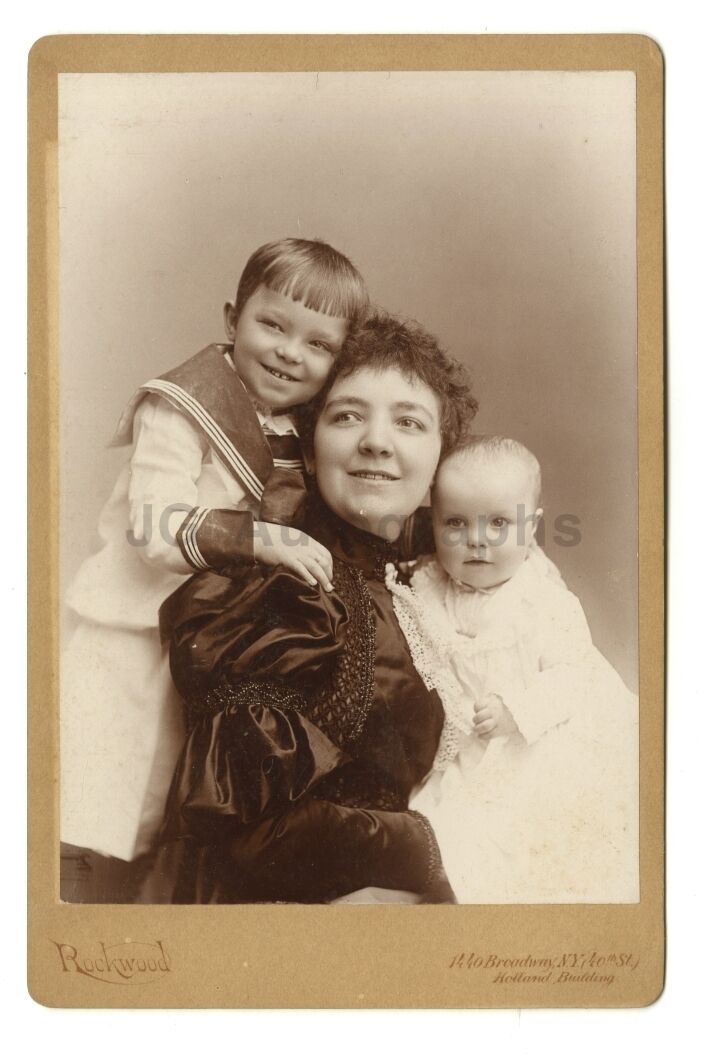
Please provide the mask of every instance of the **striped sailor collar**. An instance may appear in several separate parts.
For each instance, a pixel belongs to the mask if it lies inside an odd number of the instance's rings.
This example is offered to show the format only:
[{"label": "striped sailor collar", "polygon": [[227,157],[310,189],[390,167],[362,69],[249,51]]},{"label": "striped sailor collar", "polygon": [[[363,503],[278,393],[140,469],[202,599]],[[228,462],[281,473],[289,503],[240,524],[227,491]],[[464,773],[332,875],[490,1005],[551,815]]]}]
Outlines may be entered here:
[{"label": "striped sailor collar", "polygon": [[176,368],[142,385],[133,397],[121,419],[113,444],[122,445],[131,441],[133,416],[139,403],[147,393],[158,394],[189,418],[208,439],[212,447],[249,495],[260,500],[266,482],[273,468],[273,459],[258,416],[237,373],[232,370],[225,357],[232,349],[231,345],[212,344]]}]

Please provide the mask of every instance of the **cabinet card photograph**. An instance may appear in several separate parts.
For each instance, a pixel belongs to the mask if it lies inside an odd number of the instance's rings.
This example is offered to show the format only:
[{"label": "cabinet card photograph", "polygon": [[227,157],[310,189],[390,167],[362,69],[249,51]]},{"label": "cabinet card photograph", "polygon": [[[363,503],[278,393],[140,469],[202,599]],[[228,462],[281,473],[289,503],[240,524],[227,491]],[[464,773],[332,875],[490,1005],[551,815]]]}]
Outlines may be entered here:
[{"label": "cabinet card photograph", "polygon": [[658,997],[663,981],[663,787],[662,58],[648,37],[82,37],[40,39],[30,55],[30,418],[32,525],[30,733],[30,991],[40,1002],[68,1007],[641,1007]]}]

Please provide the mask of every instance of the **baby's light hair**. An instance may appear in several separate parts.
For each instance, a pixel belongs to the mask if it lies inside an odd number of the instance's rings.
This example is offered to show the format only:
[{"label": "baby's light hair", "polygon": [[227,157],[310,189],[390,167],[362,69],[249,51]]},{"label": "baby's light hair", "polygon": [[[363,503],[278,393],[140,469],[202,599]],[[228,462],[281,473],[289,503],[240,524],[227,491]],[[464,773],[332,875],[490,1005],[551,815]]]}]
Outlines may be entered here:
[{"label": "baby's light hair", "polygon": [[319,239],[285,238],[262,245],[250,256],[241,275],[234,305],[235,324],[246,303],[260,285],[301,302],[309,309],[331,316],[347,319],[352,329],[367,316],[369,305],[369,299],[363,278],[348,258],[328,244]]},{"label": "baby's light hair", "polygon": [[444,457],[438,470],[458,459],[475,455],[489,459],[505,456],[512,457],[521,461],[531,477],[536,509],[542,506],[542,477],[540,464],[534,454],[522,443],[514,439],[498,435],[468,435],[463,437],[453,449]]}]

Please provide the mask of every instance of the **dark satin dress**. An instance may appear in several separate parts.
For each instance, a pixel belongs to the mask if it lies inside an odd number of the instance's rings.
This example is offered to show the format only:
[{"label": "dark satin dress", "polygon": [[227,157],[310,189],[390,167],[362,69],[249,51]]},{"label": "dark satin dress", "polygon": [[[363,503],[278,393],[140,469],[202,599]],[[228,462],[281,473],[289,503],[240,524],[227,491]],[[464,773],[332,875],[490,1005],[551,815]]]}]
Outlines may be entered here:
[{"label": "dark satin dress", "polygon": [[190,730],[170,791],[162,845],[144,896],[145,902],[196,903],[296,902],[321,903],[368,886],[421,892],[431,903],[445,900],[441,862],[432,831],[424,817],[407,810],[410,791],[430,771],[444,720],[438,695],[427,690],[414,668],[383,580],[385,564],[393,558],[393,549],[376,537],[343,524],[319,503],[309,520],[310,532],[334,554],[334,593],[326,593],[283,569],[252,568],[232,579],[208,572],[194,577],[167,600],[161,612],[162,632],[171,644],[172,676],[189,706]]}]

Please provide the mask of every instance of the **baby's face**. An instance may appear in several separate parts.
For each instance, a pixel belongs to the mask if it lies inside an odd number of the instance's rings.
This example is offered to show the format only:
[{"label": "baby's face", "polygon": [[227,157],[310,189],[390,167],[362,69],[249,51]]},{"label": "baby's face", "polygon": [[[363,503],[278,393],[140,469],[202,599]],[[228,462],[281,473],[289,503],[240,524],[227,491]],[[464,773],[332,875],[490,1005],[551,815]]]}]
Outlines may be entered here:
[{"label": "baby's face", "polygon": [[438,560],[447,573],[457,582],[478,589],[487,589],[505,582],[516,573],[524,561],[542,511],[536,508],[535,487],[532,474],[519,458],[509,455],[466,454],[451,458],[439,468],[433,493],[433,527]]}]

